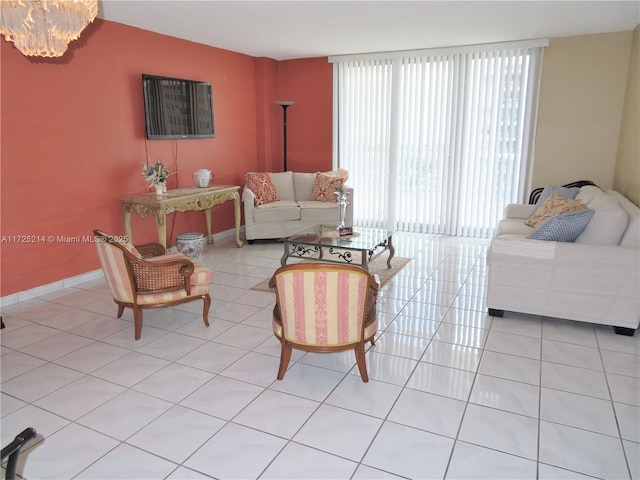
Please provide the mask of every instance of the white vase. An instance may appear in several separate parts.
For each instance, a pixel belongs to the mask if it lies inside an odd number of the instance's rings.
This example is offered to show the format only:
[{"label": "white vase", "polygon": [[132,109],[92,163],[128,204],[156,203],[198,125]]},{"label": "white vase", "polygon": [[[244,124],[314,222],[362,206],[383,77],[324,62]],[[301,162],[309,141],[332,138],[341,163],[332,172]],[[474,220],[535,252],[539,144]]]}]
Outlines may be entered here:
[{"label": "white vase", "polygon": [[158,195],[162,195],[166,193],[166,184],[154,184],[155,192]]}]

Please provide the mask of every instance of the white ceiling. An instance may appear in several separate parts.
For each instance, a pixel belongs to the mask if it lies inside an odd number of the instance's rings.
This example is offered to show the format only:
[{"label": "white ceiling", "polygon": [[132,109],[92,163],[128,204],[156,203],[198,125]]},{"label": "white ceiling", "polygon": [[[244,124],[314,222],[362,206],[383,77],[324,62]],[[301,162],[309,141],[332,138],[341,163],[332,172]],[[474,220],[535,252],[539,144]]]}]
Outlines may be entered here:
[{"label": "white ceiling", "polygon": [[303,0],[293,1],[274,1],[114,0],[100,0],[100,18],[257,57],[267,57],[279,60],[346,54],[416,49],[598,33],[631,30],[640,22],[640,1],[454,1],[348,1],[344,0],[322,1]]}]

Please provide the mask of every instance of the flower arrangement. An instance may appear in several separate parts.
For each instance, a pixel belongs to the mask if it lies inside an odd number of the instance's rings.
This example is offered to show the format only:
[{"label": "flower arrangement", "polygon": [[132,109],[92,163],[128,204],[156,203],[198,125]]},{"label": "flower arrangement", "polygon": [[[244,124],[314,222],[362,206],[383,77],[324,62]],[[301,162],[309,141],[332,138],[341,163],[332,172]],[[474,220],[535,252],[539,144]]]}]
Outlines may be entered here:
[{"label": "flower arrangement", "polygon": [[142,170],[142,174],[145,179],[148,183],[150,187],[157,185],[166,185],[170,173],[166,167],[162,162],[159,161],[150,167],[143,165]]},{"label": "flower arrangement", "polygon": [[336,193],[344,193],[343,187],[348,179],[348,171],[342,168],[338,168],[334,175],[335,175],[331,183]]}]

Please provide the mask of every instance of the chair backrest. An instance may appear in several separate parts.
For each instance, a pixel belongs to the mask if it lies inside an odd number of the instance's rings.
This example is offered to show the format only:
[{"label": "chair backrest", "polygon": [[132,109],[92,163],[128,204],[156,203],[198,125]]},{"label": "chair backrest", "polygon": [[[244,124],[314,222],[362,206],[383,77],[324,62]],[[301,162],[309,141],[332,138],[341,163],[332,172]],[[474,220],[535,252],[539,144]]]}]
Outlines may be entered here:
[{"label": "chair backrest", "polygon": [[346,345],[359,342],[363,340],[365,310],[371,285],[375,282],[372,275],[361,268],[349,265],[311,263],[282,266],[274,274],[277,301],[281,312],[283,335],[289,342],[306,345]]},{"label": "chair backrest", "polygon": [[115,242],[112,238],[103,232],[95,229],[96,247],[104,275],[111,292],[115,300],[129,303],[134,301],[134,289],[127,266],[127,262],[123,247]]}]

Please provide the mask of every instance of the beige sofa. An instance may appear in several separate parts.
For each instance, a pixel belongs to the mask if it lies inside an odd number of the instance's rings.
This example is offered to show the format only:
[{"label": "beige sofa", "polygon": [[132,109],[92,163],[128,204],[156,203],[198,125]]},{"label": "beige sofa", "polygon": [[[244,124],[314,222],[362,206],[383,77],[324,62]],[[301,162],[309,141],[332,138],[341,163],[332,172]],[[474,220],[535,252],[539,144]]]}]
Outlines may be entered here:
[{"label": "beige sofa", "polygon": [[[338,204],[334,202],[318,201],[312,201],[312,193],[316,177],[315,173],[287,172],[268,173],[279,197],[278,201],[257,205],[255,193],[245,185],[242,196],[245,221],[245,237],[250,244],[257,239],[273,239],[284,238],[313,225],[322,224],[337,225],[339,221]],[[349,193],[349,204],[346,210],[346,225],[353,225],[353,197],[351,187],[344,185],[342,190]]]},{"label": "beige sofa", "polygon": [[524,222],[537,208],[533,204],[510,204],[505,207],[504,217],[498,225],[487,255],[488,271],[487,305],[491,316],[501,316],[508,311],[574,320],[613,326],[617,333],[633,335],[640,322],[640,209],[619,193],[614,191],[605,192],[594,186],[582,186],[576,198],[595,211],[587,226],[574,242],[535,240],[527,238],[534,230]]}]

